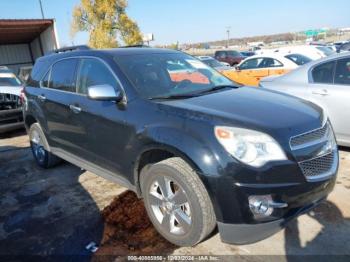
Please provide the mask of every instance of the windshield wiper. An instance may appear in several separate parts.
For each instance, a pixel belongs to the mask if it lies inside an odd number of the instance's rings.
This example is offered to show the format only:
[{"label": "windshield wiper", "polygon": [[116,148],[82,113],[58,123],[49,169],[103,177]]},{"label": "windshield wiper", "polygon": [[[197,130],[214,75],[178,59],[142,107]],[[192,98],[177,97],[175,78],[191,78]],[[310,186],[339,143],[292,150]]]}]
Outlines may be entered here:
[{"label": "windshield wiper", "polygon": [[159,96],[148,98],[148,100],[171,100],[182,99],[191,98],[197,96],[197,94],[179,94],[177,95],[160,96]]},{"label": "windshield wiper", "polygon": [[209,89],[204,90],[196,94],[201,94],[208,93],[219,90],[229,88],[237,88],[240,86],[230,85],[219,85],[215,86]]}]

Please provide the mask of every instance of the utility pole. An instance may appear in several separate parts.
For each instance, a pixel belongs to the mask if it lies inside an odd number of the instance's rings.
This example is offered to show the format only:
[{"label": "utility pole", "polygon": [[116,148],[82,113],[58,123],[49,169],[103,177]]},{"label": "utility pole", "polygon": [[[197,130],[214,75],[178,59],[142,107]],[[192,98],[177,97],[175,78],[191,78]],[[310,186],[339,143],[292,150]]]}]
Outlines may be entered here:
[{"label": "utility pole", "polygon": [[227,47],[228,49],[230,42],[229,44],[230,36],[230,31],[231,27],[226,27],[227,39]]},{"label": "utility pole", "polygon": [[46,18],[44,16],[43,8],[42,3],[42,2],[43,1],[39,0],[40,7],[41,11],[42,19]]}]

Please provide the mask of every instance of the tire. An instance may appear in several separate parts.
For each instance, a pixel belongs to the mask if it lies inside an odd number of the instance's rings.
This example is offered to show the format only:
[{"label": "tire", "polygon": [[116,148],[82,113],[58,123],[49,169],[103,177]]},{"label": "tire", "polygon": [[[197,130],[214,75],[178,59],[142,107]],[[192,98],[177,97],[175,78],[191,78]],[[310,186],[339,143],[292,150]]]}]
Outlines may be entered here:
[{"label": "tire", "polygon": [[43,168],[49,168],[55,166],[61,162],[62,160],[48,151],[48,144],[45,136],[39,124],[37,123],[33,123],[35,124],[32,124],[29,130],[29,136],[31,149],[35,160],[38,165]]},{"label": "tire", "polygon": [[141,172],[140,178],[142,194],[144,201],[145,207],[152,223],[161,235],[170,242],[179,246],[192,246],[198,243],[210,234],[216,225],[216,219],[210,198],[202,182],[194,170],[181,158],[175,157],[144,167]]}]

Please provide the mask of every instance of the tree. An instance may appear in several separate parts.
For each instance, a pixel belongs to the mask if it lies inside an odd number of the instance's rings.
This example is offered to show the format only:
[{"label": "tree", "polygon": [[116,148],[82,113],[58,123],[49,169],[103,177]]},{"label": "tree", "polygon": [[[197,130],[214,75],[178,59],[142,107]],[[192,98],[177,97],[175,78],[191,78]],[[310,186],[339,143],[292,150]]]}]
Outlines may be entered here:
[{"label": "tree", "polygon": [[74,7],[73,14],[73,19],[71,27],[71,35],[73,36],[80,31],[85,31],[89,32],[89,45],[94,48],[111,48],[119,46],[119,39],[127,45],[142,44],[142,37],[137,23],[128,17],[126,13],[127,4],[127,0],[81,0],[80,4]]}]

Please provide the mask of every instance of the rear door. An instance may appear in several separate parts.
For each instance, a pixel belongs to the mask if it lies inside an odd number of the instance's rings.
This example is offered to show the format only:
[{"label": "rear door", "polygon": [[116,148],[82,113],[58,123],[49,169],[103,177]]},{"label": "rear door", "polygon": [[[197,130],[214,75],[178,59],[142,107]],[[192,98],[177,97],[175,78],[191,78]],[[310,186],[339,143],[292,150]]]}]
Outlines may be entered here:
[{"label": "rear door", "polygon": [[350,142],[350,102],[350,58],[345,58],[343,59],[335,60],[323,63],[313,68],[311,73],[313,82],[310,86],[310,93],[311,100],[322,106],[328,114],[334,128],[339,142],[346,141]]},{"label": "rear door", "polygon": [[78,62],[78,59],[72,58],[61,60],[55,63],[43,78],[40,84],[41,88],[38,98],[41,104],[46,120],[49,143],[54,147],[58,147],[70,152],[74,151],[75,147],[75,138],[77,133],[81,134],[81,130],[74,123],[72,117],[72,112],[69,106],[74,100],[75,92],[76,71]]}]

